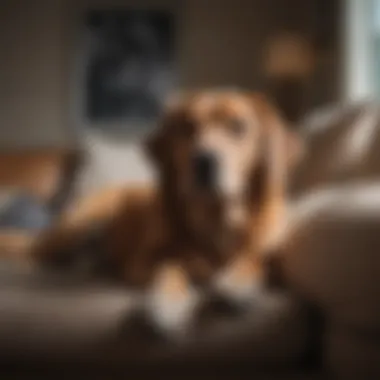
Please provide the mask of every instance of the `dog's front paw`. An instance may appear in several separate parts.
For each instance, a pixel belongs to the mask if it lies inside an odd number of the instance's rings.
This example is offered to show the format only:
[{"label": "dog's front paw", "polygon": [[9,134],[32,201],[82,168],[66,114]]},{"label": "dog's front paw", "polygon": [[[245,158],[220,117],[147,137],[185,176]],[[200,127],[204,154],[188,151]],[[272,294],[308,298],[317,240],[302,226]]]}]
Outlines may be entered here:
[{"label": "dog's front paw", "polygon": [[191,327],[196,313],[198,297],[194,294],[183,295],[175,299],[164,293],[158,294],[151,294],[147,299],[145,311],[147,320],[156,333],[166,339],[173,340],[177,340],[186,336]]},{"label": "dog's front paw", "polygon": [[168,269],[160,274],[146,297],[145,306],[145,315],[147,320],[150,325],[158,335],[170,340],[176,340],[184,338],[193,324],[194,319],[197,313],[199,302],[199,294],[190,285],[186,280],[182,273],[172,268]]},{"label": "dog's front paw", "polygon": [[226,267],[222,272],[218,273],[213,282],[212,289],[215,296],[220,300],[226,303],[231,307],[240,310],[250,308],[260,296],[262,287],[262,279],[261,274],[258,269],[251,263],[249,261],[241,260]]}]

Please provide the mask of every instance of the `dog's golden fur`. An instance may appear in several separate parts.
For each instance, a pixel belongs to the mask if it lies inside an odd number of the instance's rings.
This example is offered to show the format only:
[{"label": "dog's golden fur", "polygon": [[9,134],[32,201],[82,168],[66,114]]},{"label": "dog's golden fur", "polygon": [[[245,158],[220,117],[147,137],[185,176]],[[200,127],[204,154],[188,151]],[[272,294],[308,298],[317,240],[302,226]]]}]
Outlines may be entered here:
[{"label": "dog's golden fur", "polygon": [[[168,107],[160,126],[147,143],[147,152],[156,165],[158,176],[157,188],[141,187],[107,190],[77,202],[52,231],[47,231],[39,240],[34,250],[34,255],[38,260],[47,261],[53,259],[56,253],[68,251],[81,241],[95,223],[103,223],[102,248],[123,280],[130,285],[145,286],[158,279],[163,291],[185,297],[190,283],[212,284],[220,273],[225,273],[232,286],[250,286],[262,276],[262,254],[274,243],[285,217],[287,178],[297,152],[297,141],[284,124],[274,108],[261,96],[232,91],[216,93],[203,92],[186,96]],[[241,169],[240,177],[236,177],[234,192],[219,196],[203,193],[194,188],[191,180],[189,163],[196,139],[204,144],[206,133],[215,133],[211,142],[222,152],[233,152],[236,171]],[[236,121],[244,123],[245,131],[237,130]]]}]

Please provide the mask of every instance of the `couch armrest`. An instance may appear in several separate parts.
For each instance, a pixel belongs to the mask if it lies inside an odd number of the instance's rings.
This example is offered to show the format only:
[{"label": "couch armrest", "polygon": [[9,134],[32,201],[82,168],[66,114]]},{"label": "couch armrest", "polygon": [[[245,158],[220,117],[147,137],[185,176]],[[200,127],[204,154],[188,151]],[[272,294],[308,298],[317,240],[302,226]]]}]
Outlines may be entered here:
[{"label": "couch armrest", "polygon": [[[374,354],[380,364],[380,342],[379,335],[380,327],[380,184],[356,185],[326,189],[310,195],[298,202],[293,209],[293,215],[289,228],[283,255],[286,278],[292,287],[298,292],[320,306],[327,318],[328,326],[328,339],[335,342],[327,348],[328,362],[340,376],[349,373],[359,375],[359,369],[367,368],[372,378],[380,378],[380,365],[374,366]],[[343,343],[340,347],[336,344],[336,335],[342,343],[354,337],[362,337],[357,342],[357,356]],[[364,354],[367,348],[368,355]],[[335,327],[339,326],[339,332]]]}]

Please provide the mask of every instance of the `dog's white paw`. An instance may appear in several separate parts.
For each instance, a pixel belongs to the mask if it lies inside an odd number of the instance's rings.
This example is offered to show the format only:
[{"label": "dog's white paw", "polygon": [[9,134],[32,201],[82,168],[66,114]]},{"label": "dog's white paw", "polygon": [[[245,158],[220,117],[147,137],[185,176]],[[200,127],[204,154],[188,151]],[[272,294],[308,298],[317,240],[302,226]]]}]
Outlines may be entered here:
[{"label": "dog's white paw", "polygon": [[256,276],[244,276],[243,273],[240,277],[238,272],[230,268],[228,268],[216,276],[213,283],[213,291],[220,297],[232,306],[241,307],[248,307],[254,304],[260,295],[262,287],[262,283],[260,278]]},{"label": "dog's white paw", "polygon": [[195,316],[199,302],[198,294],[192,289],[188,289],[186,293],[172,294],[156,290],[151,291],[146,300],[145,311],[148,321],[157,332],[172,340],[177,340],[185,336],[191,326]]},{"label": "dog's white paw", "polygon": [[197,312],[200,298],[199,295],[191,285],[186,273],[181,266],[169,264],[160,268],[146,297],[145,310],[145,315],[149,323],[158,334],[163,336],[172,340],[177,340],[187,336],[187,333],[192,325]]}]

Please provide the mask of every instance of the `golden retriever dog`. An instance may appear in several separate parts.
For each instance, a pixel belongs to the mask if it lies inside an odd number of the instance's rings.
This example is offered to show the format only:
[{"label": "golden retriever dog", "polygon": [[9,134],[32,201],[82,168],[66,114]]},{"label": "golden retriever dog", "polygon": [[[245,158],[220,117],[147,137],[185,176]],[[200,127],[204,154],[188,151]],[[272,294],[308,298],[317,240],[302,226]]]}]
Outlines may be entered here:
[{"label": "golden retriever dog", "polygon": [[146,150],[157,171],[157,186],[106,190],[76,204],[57,226],[40,238],[34,250],[34,257],[43,262],[49,262],[77,252],[94,226],[99,225],[102,232],[94,246],[104,254],[117,276],[127,284],[146,291],[146,314],[153,323],[166,333],[178,336],[189,327],[201,296],[200,290],[208,289],[239,305],[252,303],[264,279],[263,266],[264,253],[273,248],[286,219],[287,184],[290,171],[296,160],[298,149],[298,140],[286,126],[276,110],[260,95],[231,90],[199,92],[178,97],[167,106],[160,125],[146,143]]}]

